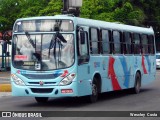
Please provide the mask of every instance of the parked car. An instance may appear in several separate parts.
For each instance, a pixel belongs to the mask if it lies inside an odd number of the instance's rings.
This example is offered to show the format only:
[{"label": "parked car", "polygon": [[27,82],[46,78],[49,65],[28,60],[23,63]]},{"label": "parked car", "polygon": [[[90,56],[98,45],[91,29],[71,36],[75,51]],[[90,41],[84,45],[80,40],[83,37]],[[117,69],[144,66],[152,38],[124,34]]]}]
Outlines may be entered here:
[{"label": "parked car", "polygon": [[156,56],[156,68],[159,69],[160,67],[160,53],[157,53]]}]

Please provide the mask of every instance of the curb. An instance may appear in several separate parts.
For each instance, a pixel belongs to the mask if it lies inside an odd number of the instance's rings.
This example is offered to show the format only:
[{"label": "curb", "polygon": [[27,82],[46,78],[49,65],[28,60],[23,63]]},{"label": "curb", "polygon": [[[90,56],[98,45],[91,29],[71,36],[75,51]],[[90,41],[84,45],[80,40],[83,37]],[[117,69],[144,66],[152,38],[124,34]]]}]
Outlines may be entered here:
[{"label": "curb", "polygon": [[0,92],[11,92],[11,84],[0,84]]}]

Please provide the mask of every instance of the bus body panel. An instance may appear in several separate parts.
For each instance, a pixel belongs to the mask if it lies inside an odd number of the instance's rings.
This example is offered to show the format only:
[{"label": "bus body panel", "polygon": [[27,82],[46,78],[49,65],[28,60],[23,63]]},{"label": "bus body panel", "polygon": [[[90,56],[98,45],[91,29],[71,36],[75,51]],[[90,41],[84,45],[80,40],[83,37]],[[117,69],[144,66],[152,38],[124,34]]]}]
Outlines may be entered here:
[{"label": "bus body panel", "polygon": [[[43,87],[33,86],[19,86],[17,85],[13,82],[11,82],[12,86],[12,95],[15,96],[23,96],[38,97],[74,97],[78,96],[76,86],[77,86],[76,84],[78,83],[74,82],[70,85],[66,86],[47,86]],[[42,93],[44,92],[40,93],[41,92],[36,93],[32,92],[31,88],[32,89],[38,89],[36,90],[41,89],[53,89],[53,91],[49,93]],[[71,93],[61,93],[61,89],[62,90],[64,89],[68,90],[72,89],[74,91]],[[58,91],[57,95],[56,92],[56,91]],[[28,95],[27,93],[26,91],[28,91]]]},{"label": "bus body panel", "polygon": [[89,64],[87,63],[88,64],[78,65],[77,70],[77,74],[78,72],[77,77],[77,83],[78,87],[77,85],[78,91],[79,96],[90,95],[91,93],[91,86],[92,80],[90,74],[91,76],[89,69]]},{"label": "bus body panel", "polygon": [[[101,76],[102,81],[102,85],[101,92],[105,92],[119,90],[131,88],[133,88],[135,83],[135,78],[136,72],[140,71],[141,77],[141,84],[144,85],[149,83],[155,80],[155,71],[153,71],[155,68],[155,66],[152,61],[154,61],[155,57],[153,56],[150,57],[151,60],[150,61],[152,64],[148,64],[149,61],[147,60],[145,59],[149,56],[144,56],[145,58],[144,63],[145,61],[145,66],[142,65],[142,56],[136,56],[138,57],[132,56],[115,56],[111,55],[107,57],[101,56],[96,57],[92,56],[90,60],[90,65],[86,65],[91,67],[90,68],[91,75],[90,79],[87,81],[91,81],[96,73],[98,73],[94,71],[98,71]],[[84,86],[86,87],[82,87],[83,85],[82,86],[78,88],[80,89],[77,91],[81,91],[80,97],[81,96],[88,95],[86,91],[88,91],[89,88],[90,90],[90,86],[88,87],[87,88],[85,84]],[[85,74],[84,70],[81,74],[81,71],[79,74],[85,78],[86,74],[85,76],[84,72]],[[108,60],[113,59],[114,61],[114,63],[112,63]],[[150,71],[151,67],[153,69],[152,72]],[[113,67],[112,65],[110,66],[109,64],[113,64]],[[81,79],[81,77],[78,77],[78,79]],[[85,89],[81,89],[81,87],[83,88]],[[112,70],[113,68],[113,71],[109,71]]]},{"label": "bus body panel", "polygon": [[[63,74],[65,70],[69,71],[67,72],[69,73],[77,73],[77,72],[76,69],[77,69],[76,66],[72,66],[72,67],[67,69],[61,70],[49,71],[37,71],[21,70],[13,68],[12,69],[11,73],[16,75],[18,77],[24,81],[25,85],[26,86],[21,86],[17,85],[13,82],[13,78],[11,76],[12,93],[13,96],[26,96],[43,97],[57,97],[68,96],[73,97],[78,96],[77,85],[77,74],[76,75],[76,76],[73,80],[71,84],[65,86],[61,86],[59,85],[60,81],[64,79],[64,77],[58,76],[57,78],[53,79],[34,79],[29,79],[23,76],[27,75],[25,74],[34,75],[38,75],[43,74],[47,76],[47,75],[54,74],[62,73],[61,75]],[[49,93],[46,93],[42,91],[42,93],[39,91],[37,90],[39,89],[54,89],[47,92]],[[62,93],[61,90],[68,90],[66,89],[74,91],[70,93]],[[42,85],[40,85],[41,80],[44,84]],[[33,89],[38,89],[36,90],[34,91],[30,90]],[[27,93],[26,91],[28,91],[28,95]],[[52,83],[55,82],[55,84]]]},{"label": "bus body panel", "polygon": [[155,56],[150,56],[146,55],[144,56],[145,58],[145,64],[147,71],[146,75],[145,73],[143,73],[142,80],[142,85],[145,85],[150,83],[154,80],[156,79],[156,68],[155,64],[156,60],[155,62]]}]

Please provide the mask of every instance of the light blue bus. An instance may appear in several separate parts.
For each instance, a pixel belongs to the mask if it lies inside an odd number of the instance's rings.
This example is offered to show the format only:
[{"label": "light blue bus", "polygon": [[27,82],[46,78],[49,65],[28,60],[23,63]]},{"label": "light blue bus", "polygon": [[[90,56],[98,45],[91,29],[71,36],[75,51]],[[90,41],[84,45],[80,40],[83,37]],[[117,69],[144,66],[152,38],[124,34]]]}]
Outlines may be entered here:
[{"label": "light blue bus", "polygon": [[49,97],[75,97],[88,96],[88,99],[92,102],[96,102],[97,98],[100,93],[125,89],[130,89],[135,93],[139,93],[141,86],[155,80],[156,72],[156,64],[155,47],[154,32],[152,28],[145,28],[120,24],[88,19],[80,18],[67,15],[55,15],[57,16],[52,16],[24,18],[16,20],[13,28],[12,49],[11,79],[13,97],[14,96],[27,96],[34,97],[38,103],[47,102]]}]

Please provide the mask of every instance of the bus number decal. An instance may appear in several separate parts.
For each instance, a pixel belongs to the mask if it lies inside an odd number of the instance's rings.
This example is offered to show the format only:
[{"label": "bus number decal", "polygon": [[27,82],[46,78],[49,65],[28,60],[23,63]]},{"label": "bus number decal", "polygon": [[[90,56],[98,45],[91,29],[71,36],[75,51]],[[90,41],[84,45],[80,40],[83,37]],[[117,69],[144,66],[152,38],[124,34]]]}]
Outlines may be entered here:
[{"label": "bus number decal", "polygon": [[24,66],[34,66],[35,64],[35,62],[31,61],[24,61],[23,67]]},{"label": "bus number decal", "polygon": [[100,62],[94,62],[94,67],[96,68],[100,67]]}]

